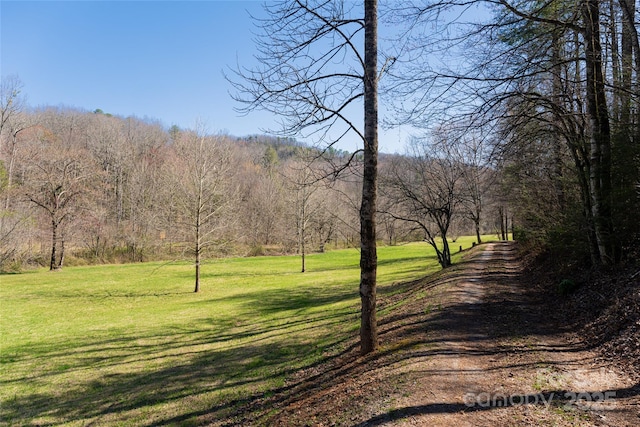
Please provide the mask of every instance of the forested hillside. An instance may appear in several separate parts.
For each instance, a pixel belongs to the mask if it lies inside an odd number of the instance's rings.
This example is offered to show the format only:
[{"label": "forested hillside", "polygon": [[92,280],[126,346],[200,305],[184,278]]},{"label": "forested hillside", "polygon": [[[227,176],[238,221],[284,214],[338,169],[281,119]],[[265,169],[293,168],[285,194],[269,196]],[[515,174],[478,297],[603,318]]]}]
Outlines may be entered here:
[{"label": "forested hillside", "polygon": [[[358,246],[358,214],[360,178],[356,165],[336,175],[336,167],[352,154],[334,150],[319,150],[294,140],[263,136],[236,137],[229,135],[209,134],[202,130],[165,129],[160,124],[132,117],[114,117],[99,110],[90,112],[67,108],[43,108],[35,110],[21,104],[17,89],[6,89],[13,81],[4,81],[3,88],[2,154],[0,161],[2,212],[0,225],[2,242],[1,259],[3,270],[15,270],[31,265],[45,265],[55,270],[69,263],[137,262],[154,259],[192,258],[197,247],[203,256],[252,255],[322,251],[327,247]],[[467,195],[471,186],[483,183],[490,174],[486,166],[464,165],[462,158],[451,171],[455,174],[455,202],[450,200],[452,224],[443,229],[427,222],[420,228],[400,219],[398,213],[380,213],[381,241],[391,244],[407,240],[436,239],[444,231],[454,238],[462,234],[475,234],[475,223],[470,218],[477,218],[478,229],[485,233],[501,229],[491,202],[488,180],[483,191],[487,196],[484,216],[478,211],[473,215]],[[410,157],[387,155],[381,162],[391,179],[397,163]],[[420,213],[408,209],[403,211],[408,220]],[[391,203],[398,194],[390,191],[388,199]]]}]

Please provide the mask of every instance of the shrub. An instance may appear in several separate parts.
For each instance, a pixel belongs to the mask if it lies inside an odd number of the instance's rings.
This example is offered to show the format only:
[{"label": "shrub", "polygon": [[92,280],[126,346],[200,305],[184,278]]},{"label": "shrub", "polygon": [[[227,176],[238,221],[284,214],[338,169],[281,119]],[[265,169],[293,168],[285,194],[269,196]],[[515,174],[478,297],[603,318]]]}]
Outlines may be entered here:
[{"label": "shrub", "polygon": [[256,245],[250,248],[248,255],[246,256],[253,257],[260,256],[264,256],[265,254],[265,250],[263,246],[261,245]]}]

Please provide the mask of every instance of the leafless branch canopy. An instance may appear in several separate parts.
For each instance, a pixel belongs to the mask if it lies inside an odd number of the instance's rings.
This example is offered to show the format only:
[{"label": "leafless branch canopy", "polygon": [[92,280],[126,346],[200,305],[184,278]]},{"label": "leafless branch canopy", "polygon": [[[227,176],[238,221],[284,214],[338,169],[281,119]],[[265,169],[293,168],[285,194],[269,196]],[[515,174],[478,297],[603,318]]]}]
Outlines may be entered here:
[{"label": "leafless branch canopy", "polygon": [[[350,132],[364,139],[360,124],[353,121],[347,111],[364,96],[363,81],[364,57],[361,49],[365,22],[356,3],[328,0],[317,2],[302,0],[282,0],[275,2],[268,2],[266,6],[267,18],[254,18],[258,24],[256,39],[258,53],[255,58],[259,64],[254,68],[237,66],[227,77],[237,92],[231,96],[242,104],[238,111],[245,114],[255,110],[264,110],[276,113],[281,117],[281,129],[268,130],[288,135],[302,135],[331,146]],[[328,129],[333,129],[331,136]]]}]

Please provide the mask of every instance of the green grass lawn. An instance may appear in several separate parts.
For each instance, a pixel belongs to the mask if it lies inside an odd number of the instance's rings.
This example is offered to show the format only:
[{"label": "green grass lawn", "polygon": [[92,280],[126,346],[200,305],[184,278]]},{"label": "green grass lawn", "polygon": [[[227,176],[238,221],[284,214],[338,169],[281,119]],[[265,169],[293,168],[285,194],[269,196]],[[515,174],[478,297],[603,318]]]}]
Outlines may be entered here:
[{"label": "green grass lawn", "polygon": [[[65,268],[59,272],[38,271],[0,276],[0,425],[110,425],[146,426],[162,424],[194,425],[204,413],[223,418],[239,401],[280,388],[288,375],[343,349],[347,340],[359,333],[359,253],[355,248],[307,256],[307,272],[300,273],[300,257],[268,257],[213,260],[203,266],[201,293],[193,293],[193,266],[187,263],[153,263]],[[421,277],[439,269],[433,253],[425,242],[379,249],[379,291],[381,295],[393,291],[393,284]],[[460,238],[452,247],[470,247],[472,238]]]}]

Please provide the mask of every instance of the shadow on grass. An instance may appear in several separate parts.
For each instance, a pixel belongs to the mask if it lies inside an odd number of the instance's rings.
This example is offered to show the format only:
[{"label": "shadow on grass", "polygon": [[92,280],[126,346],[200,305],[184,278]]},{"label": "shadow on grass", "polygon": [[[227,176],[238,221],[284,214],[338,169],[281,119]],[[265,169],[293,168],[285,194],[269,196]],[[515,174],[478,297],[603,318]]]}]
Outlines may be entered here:
[{"label": "shadow on grass", "polygon": [[[123,330],[121,336],[103,338],[77,337],[78,340],[34,345],[6,357],[5,362],[52,366],[41,372],[29,373],[19,378],[0,380],[0,386],[7,387],[18,384],[31,392],[18,394],[3,401],[0,407],[0,419],[11,425],[73,423],[104,423],[123,422],[127,425],[141,425],[149,422],[140,409],[166,415],[167,419],[186,420],[205,413],[224,419],[233,408],[259,398],[282,384],[285,377],[302,368],[311,366],[336,355],[344,345],[345,330],[356,324],[357,318],[348,303],[355,298],[352,292],[335,292],[335,288],[309,290],[301,287],[283,294],[281,290],[266,290],[234,297],[247,314],[246,318],[198,319],[193,323],[142,334]],[[63,391],[46,385],[52,383],[66,384]],[[201,408],[192,412],[190,402],[197,402],[192,406]],[[337,303],[347,303],[334,307],[328,307]]]},{"label": "shadow on grass", "polygon": [[[49,393],[34,393],[4,401],[0,410],[1,418],[14,425],[27,425],[40,418],[55,420],[54,424],[80,421],[84,423],[113,414],[137,417],[135,413],[125,415],[140,408],[179,402],[183,399],[191,399],[207,394],[220,394],[223,403],[214,407],[207,406],[206,412],[221,411],[221,417],[229,409],[250,397],[225,401],[224,390],[234,391],[239,395],[240,388],[254,384],[258,390],[266,386],[262,383],[291,373],[294,366],[289,363],[293,357],[309,351],[309,345],[304,343],[263,343],[216,351],[206,351],[186,357],[164,368],[132,372],[118,372],[108,373],[90,381],[69,387],[61,394],[59,390]],[[130,425],[139,425],[139,421],[129,421]],[[206,400],[217,400],[213,397]],[[123,348],[128,351],[135,350]]]},{"label": "shadow on grass", "polygon": [[[33,420],[50,419],[60,422],[105,423],[119,421],[126,425],[206,425],[212,423],[227,425],[277,425],[279,420],[288,419],[290,408],[303,401],[306,407],[320,406],[317,413],[331,421],[339,409],[331,403],[331,390],[350,378],[363,377],[373,369],[444,354],[488,355],[513,351],[534,352],[541,349],[534,346],[474,345],[453,349],[449,344],[471,337],[476,343],[497,338],[521,338],[531,334],[558,334],[557,324],[539,314],[545,311],[509,284],[518,281],[518,272],[500,268],[483,271],[477,256],[426,279],[381,287],[381,309],[389,305],[390,311],[380,322],[381,352],[360,358],[353,331],[357,324],[357,307],[350,305],[356,294],[323,287],[292,289],[288,292],[263,290],[233,298],[253,320],[230,318],[224,321],[203,319],[193,325],[152,333],[142,337],[129,334],[114,339],[61,343],[33,351],[31,358],[77,360],[66,369],[79,370],[100,369],[100,374],[78,382],[64,391],[34,392],[1,402],[0,418],[14,425],[32,424]],[[499,284],[499,291],[488,300],[449,304],[445,307],[428,310],[419,304],[410,305],[408,309],[394,310],[392,305],[420,299],[416,295],[463,281],[472,281],[480,278]],[[372,417],[358,425],[375,425],[420,414],[493,409],[468,406],[462,401],[402,408]],[[18,379],[33,383],[32,389],[47,378],[30,377]],[[546,351],[581,351],[572,346],[559,346]],[[366,398],[350,402],[354,409],[367,404]],[[503,246],[505,256],[514,256],[511,246]],[[345,302],[339,310],[331,305]],[[371,399],[382,398],[373,392]],[[313,422],[298,419],[300,424]],[[526,364],[513,364],[512,369]]]},{"label": "shadow on grass", "polygon": [[252,316],[271,316],[276,313],[282,313],[287,316],[294,312],[307,311],[312,308],[319,308],[346,301],[353,300],[358,297],[357,287],[350,291],[338,290],[334,287],[312,286],[307,286],[299,288],[291,288],[285,291],[281,290],[276,291],[268,290],[255,291],[248,294],[228,297],[224,299],[231,303],[236,302],[248,313]]}]

